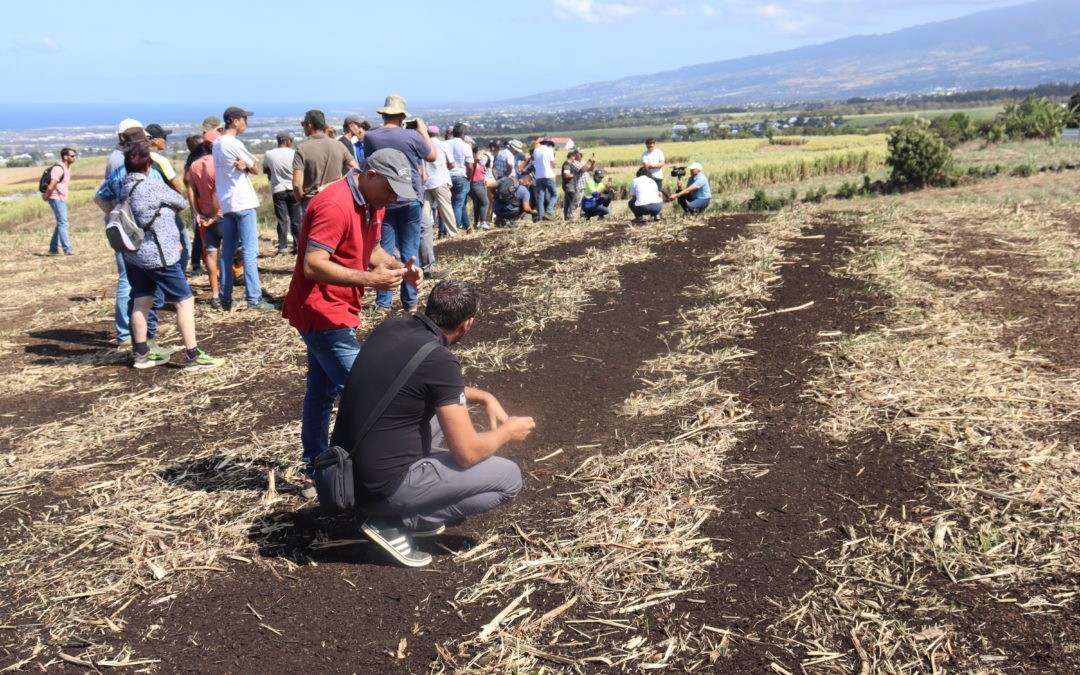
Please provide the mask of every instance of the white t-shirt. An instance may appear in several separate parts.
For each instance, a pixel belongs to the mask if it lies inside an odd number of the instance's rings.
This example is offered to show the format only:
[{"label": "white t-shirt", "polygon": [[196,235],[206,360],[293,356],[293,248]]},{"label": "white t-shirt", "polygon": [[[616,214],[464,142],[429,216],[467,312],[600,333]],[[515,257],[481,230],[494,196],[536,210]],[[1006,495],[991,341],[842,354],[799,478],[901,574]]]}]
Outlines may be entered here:
[{"label": "white t-shirt", "polygon": [[455,137],[447,141],[446,144],[450,161],[454,162],[455,167],[449,170],[450,176],[457,176],[466,177],[466,163],[473,161],[473,148],[461,138]]},{"label": "white t-shirt", "polygon": [[554,157],[554,150],[549,146],[545,145],[541,145],[533,150],[532,156],[534,165],[536,179],[551,178],[555,178],[555,170],[553,169]]},{"label": "white t-shirt", "polygon": [[[665,159],[663,151],[658,148],[654,148],[651,152],[646,150],[642,155],[642,164],[655,164],[663,162]],[[650,169],[651,176],[656,179],[663,179],[663,168]]]},{"label": "white t-shirt", "polygon": [[436,149],[437,156],[435,162],[425,162],[428,177],[423,186],[425,190],[434,189],[451,183],[450,173],[447,167],[448,159],[448,151],[446,143],[442,140],[433,138]]},{"label": "white t-shirt", "polygon": [[242,142],[230,134],[225,134],[213,143],[212,152],[214,163],[216,188],[222,213],[232,213],[259,207],[259,200],[248,174],[235,168],[234,164],[236,160],[242,160],[250,167],[257,165],[257,159],[248,152]]},{"label": "white t-shirt", "polygon": [[635,198],[635,205],[642,206],[663,202],[663,198],[655,181],[650,176],[638,176],[633,179],[630,186],[630,193],[631,197]]},{"label": "white t-shirt", "polygon": [[293,175],[293,163],[295,155],[295,149],[288,147],[277,147],[267,151],[264,156],[264,167],[268,176],[273,194],[293,189],[292,183]]}]

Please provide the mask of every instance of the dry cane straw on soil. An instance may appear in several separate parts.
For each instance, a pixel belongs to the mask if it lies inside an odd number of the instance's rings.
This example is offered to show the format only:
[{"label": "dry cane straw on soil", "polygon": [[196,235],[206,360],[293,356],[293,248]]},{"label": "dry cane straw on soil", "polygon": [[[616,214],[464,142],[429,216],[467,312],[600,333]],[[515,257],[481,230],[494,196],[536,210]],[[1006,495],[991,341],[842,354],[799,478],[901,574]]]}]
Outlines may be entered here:
[{"label": "dry cane straw on soil", "polygon": [[[58,361],[59,365],[26,368],[18,381],[20,392],[69,391],[99,397],[87,413],[27,429],[15,424],[0,430],[12,451],[6,458],[0,497],[33,495],[52,482],[62,487],[40,519],[18,519],[4,538],[0,560],[9,572],[4,591],[10,622],[19,626],[17,639],[33,661],[49,641],[65,641],[72,635],[121,630],[124,610],[133,602],[167,603],[206,575],[227,572],[231,565],[254,563],[260,532],[251,533],[252,524],[275,509],[279,497],[271,486],[275,472],[287,482],[296,482],[298,421],[236,436],[235,429],[250,429],[259,402],[251,397],[263,388],[268,374],[301,380],[302,343],[276,315],[260,322],[249,338],[227,354],[227,365],[197,378],[172,378],[165,384],[131,389],[122,381],[85,386],[93,367],[119,363],[128,357],[103,350]],[[539,250],[567,235],[585,236],[602,228],[595,223],[556,228],[522,228],[499,251]],[[161,428],[185,429],[192,407],[201,410],[200,425],[222,431],[220,441],[198,446],[159,436]],[[109,252],[95,249],[91,238],[74,265],[77,279],[109,279]],[[515,351],[496,344],[473,358],[483,366],[505,367],[522,363],[531,346],[520,343]],[[110,647],[90,642],[74,658],[96,663],[132,660],[130,654],[109,654]],[[200,338],[210,339],[217,327],[236,322],[227,315],[199,311],[197,320]],[[78,304],[74,323],[86,323],[112,305],[103,300]],[[61,292],[70,279],[32,285],[40,300]],[[266,275],[266,287],[277,296],[283,294],[289,275]],[[31,324],[51,327],[58,318],[43,311]],[[268,259],[260,264],[287,272],[285,259]],[[170,327],[163,321],[160,339],[168,344]],[[163,460],[159,443],[170,443],[169,457]],[[25,250],[10,249],[13,254],[30,255]]]},{"label": "dry cane straw on soil", "polygon": [[[698,669],[714,662],[729,650],[732,638],[744,638],[707,625],[688,625],[667,615],[667,608],[675,597],[693,600],[693,592],[707,583],[708,569],[724,555],[713,542],[697,534],[702,524],[715,510],[707,491],[719,474],[744,468],[725,466],[725,456],[741,431],[754,425],[749,411],[742,409],[734,396],[718,390],[716,380],[723,370],[736,367],[741,354],[718,344],[728,337],[753,333],[747,317],[755,312],[747,303],[768,298],[768,287],[776,282],[783,244],[799,234],[798,218],[788,216],[752,228],[753,235],[736,241],[714,262],[707,286],[695,294],[698,307],[685,313],[671,352],[643,365],[638,376],[647,387],[624,403],[624,415],[662,414],[681,404],[696,412],[679,420],[682,430],[670,440],[627,449],[605,448],[564,477],[571,514],[544,531],[517,531],[517,538],[459,556],[467,564],[480,561],[489,566],[480,583],[459,592],[454,606],[491,617],[474,636],[456,645],[440,645],[437,670],[477,672],[533,672],[579,666]],[[529,606],[529,597],[542,586],[557,604],[545,612]],[[668,638],[658,643],[648,635],[652,621],[660,621]],[[572,260],[554,270],[573,277],[582,276],[581,267]],[[569,312],[547,320],[573,320]],[[623,257],[627,261],[643,259],[637,254]],[[585,279],[594,289],[601,279]],[[716,332],[718,317],[726,331]]]},{"label": "dry cane straw on soil", "polygon": [[1031,257],[1042,271],[1017,278],[1014,283],[1074,294],[1080,285],[1077,250],[1067,231],[1044,218],[1026,217],[990,206],[919,214],[904,206],[883,205],[861,213],[871,246],[853,259],[847,274],[870,281],[890,296],[889,327],[842,342],[831,353],[832,369],[814,385],[814,396],[830,409],[820,428],[840,441],[871,430],[912,444],[944,467],[932,480],[949,507],[939,511],[915,504],[909,513],[866,505],[863,525],[846,532],[838,551],[829,550],[808,562],[819,574],[820,587],[800,600],[771,631],[831,655],[827,661],[808,656],[801,665],[809,671],[914,673],[988,669],[1026,655],[1004,652],[996,642],[955,626],[952,593],[978,594],[1009,612],[1012,604],[1030,614],[1075,612],[1080,570],[1080,455],[1074,439],[1062,443],[1055,432],[1080,416],[1080,374],[1075,367],[1051,367],[1035,350],[1001,345],[1002,319],[976,310],[985,293],[974,283],[959,292],[943,284],[957,277],[971,283],[1009,271],[968,266],[954,253],[965,235],[1000,237],[1019,254]]}]

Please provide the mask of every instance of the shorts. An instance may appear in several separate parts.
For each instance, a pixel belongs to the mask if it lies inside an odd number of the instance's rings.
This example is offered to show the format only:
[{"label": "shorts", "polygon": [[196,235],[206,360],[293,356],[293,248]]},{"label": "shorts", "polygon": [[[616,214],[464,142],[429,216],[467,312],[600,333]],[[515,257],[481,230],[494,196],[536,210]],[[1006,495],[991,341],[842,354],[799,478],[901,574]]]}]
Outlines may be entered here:
[{"label": "shorts", "polygon": [[219,215],[210,225],[200,227],[204,249],[208,252],[212,252],[220,250],[222,239],[222,219]]},{"label": "shorts", "polygon": [[178,303],[194,296],[179,263],[179,262],[167,267],[154,269],[146,269],[138,267],[130,263],[126,265],[127,276],[131,287],[131,298],[153,296],[158,288],[162,290],[166,302]]}]

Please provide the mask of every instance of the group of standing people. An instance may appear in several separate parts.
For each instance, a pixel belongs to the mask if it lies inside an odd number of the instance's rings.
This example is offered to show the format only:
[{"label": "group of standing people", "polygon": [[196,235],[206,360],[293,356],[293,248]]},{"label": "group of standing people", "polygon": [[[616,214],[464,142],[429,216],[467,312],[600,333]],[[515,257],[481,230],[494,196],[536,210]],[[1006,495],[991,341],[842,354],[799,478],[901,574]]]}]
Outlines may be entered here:
[{"label": "group of standing people", "polygon": [[136,223],[146,234],[136,251],[117,251],[115,257],[118,275],[115,314],[118,348],[131,343],[134,367],[141,370],[170,362],[173,350],[156,345],[157,311],[166,302],[173,302],[184,354],[181,366],[185,372],[200,372],[218,367],[224,362],[199,349],[195,331],[194,298],[184,270],[187,254],[186,229],[178,214],[189,205],[171,163],[158,153],[170,131],[156,124],[145,126],[133,119],[126,119],[119,124],[117,146],[106,162],[106,177],[94,199],[108,217],[114,206],[126,202]]},{"label": "group of standing people", "polygon": [[[257,310],[273,310],[276,304],[262,290],[257,264],[258,246],[256,210],[260,202],[251,178],[264,170],[269,180],[277,223],[277,255],[300,254],[301,225],[311,200],[350,171],[358,170],[366,157],[382,149],[398,149],[407,160],[414,191],[387,204],[381,221],[379,246],[403,266],[414,263],[434,279],[444,276],[435,263],[434,238],[498,225],[511,226],[525,213],[538,222],[555,218],[557,176],[562,179],[564,220],[576,218],[579,208],[585,219],[608,216],[615,190],[593,157],[586,162],[578,149],[571,148],[557,174],[554,144],[541,136],[527,154],[518,139],[485,147],[472,142],[463,123],[454,124],[440,139],[440,128],[410,117],[403,97],[391,94],[377,111],[383,123],[375,129],[358,115],[348,115],[339,138],[331,138],[324,113],[309,109],[301,122],[306,140],[295,148],[287,130],[277,133],[277,144],[260,162],[239,139],[253,112],[234,106],[226,109],[222,118],[206,117],[201,133],[187,138],[190,152],[181,178],[161,153],[171,130],[127,118],[118,127],[118,142],[106,165],[106,176],[95,200],[107,214],[140,180],[163,185],[172,192],[143,189],[134,201],[142,208],[152,194],[158,207],[145,228],[159,235],[147,239],[143,247],[160,247],[156,258],[150,248],[137,254],[117,253],[116,342],[122,348],[130,341],[139,368],[166,362],[171,353],[156,346],[156,311],[166,300],[182,304],[191,294],[183,275],[189,261],[188,233],[178,213],[190,204],[194,244],[189,251],[193,274],[204,263],[210,278],[212,309],[231,310],[235,277],[242,274],[246,305]],[[677,201],[689,214],[703,211],[711,201],[711,189],[699,163],[690,164],[688,185],[667,196],[663,191],[664,154],[650,137],[630,189],[629,207],[637,223],[648,217],[659,218],[664,201]],[[43,195],[55,212],[56,222],[49,253],[74,253],[68,233],[66,199],[75,149],[63,148],[60,160],[42,179]],[[394,289],[376,288],[376,306],[388,314],[398,294],[404,311],[414,313],[419,303],[414,286],[399,283]],[[137,146],[148,151],[149,165],[128,167],[127,153]],[[138,270],[155,269],[157,274],[176,265],[182,273],[148,283]],[[195,355],[193,339],[185,339],[188,351]],[[183,330],[190,333],[186,309]],[[217,365],[210,362],[204,354],[201,366]],[[471,220],[467,201],[473,200]]]}]

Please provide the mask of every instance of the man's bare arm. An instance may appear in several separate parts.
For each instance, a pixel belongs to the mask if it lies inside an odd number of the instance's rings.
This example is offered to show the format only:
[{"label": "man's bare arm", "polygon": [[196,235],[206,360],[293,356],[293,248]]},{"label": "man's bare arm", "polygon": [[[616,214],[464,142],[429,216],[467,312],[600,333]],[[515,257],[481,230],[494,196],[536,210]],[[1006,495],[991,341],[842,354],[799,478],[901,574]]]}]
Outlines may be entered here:
[{"label": "man's bare arm", "polygon": [[297,201],[302,201],[303,195],[303,169],[293,169],[292,188]]},{"label": "man's bare arm", "polygon": [[496,397],[492,394],[486,391],[477,389],[470,387],[465,387],[465,393],[467,402],[471,404],[481,404],[485,406],[485,410],[488,416],[490,429],[493,429],[503,424],[510,418]]},{"label": "man's bare arm", "polygon": [[[305,254],[303,268],[305,277],[313,281],[348,287],[366,287],[381,290],[392,290],[401,285],[407,271],[404,266],[397,269],[391,269],[384,265],[374,265],[366,270],[356,270],[333,261],[329,252],[321,248],[309,244]],[[374,252],[372,257],[373,263],[375,259]]]},{"label": "man's bare arm", "polygon": [[525,439],[535,427],[535,421],[530,417],[508,417],[504,423],[489,431],[476,432],[466,406],[457,403],[436,408],[436,414],[451,456],[458,465],[467,468],[493,455],[501,447],[511,441],[519,441]]}]

